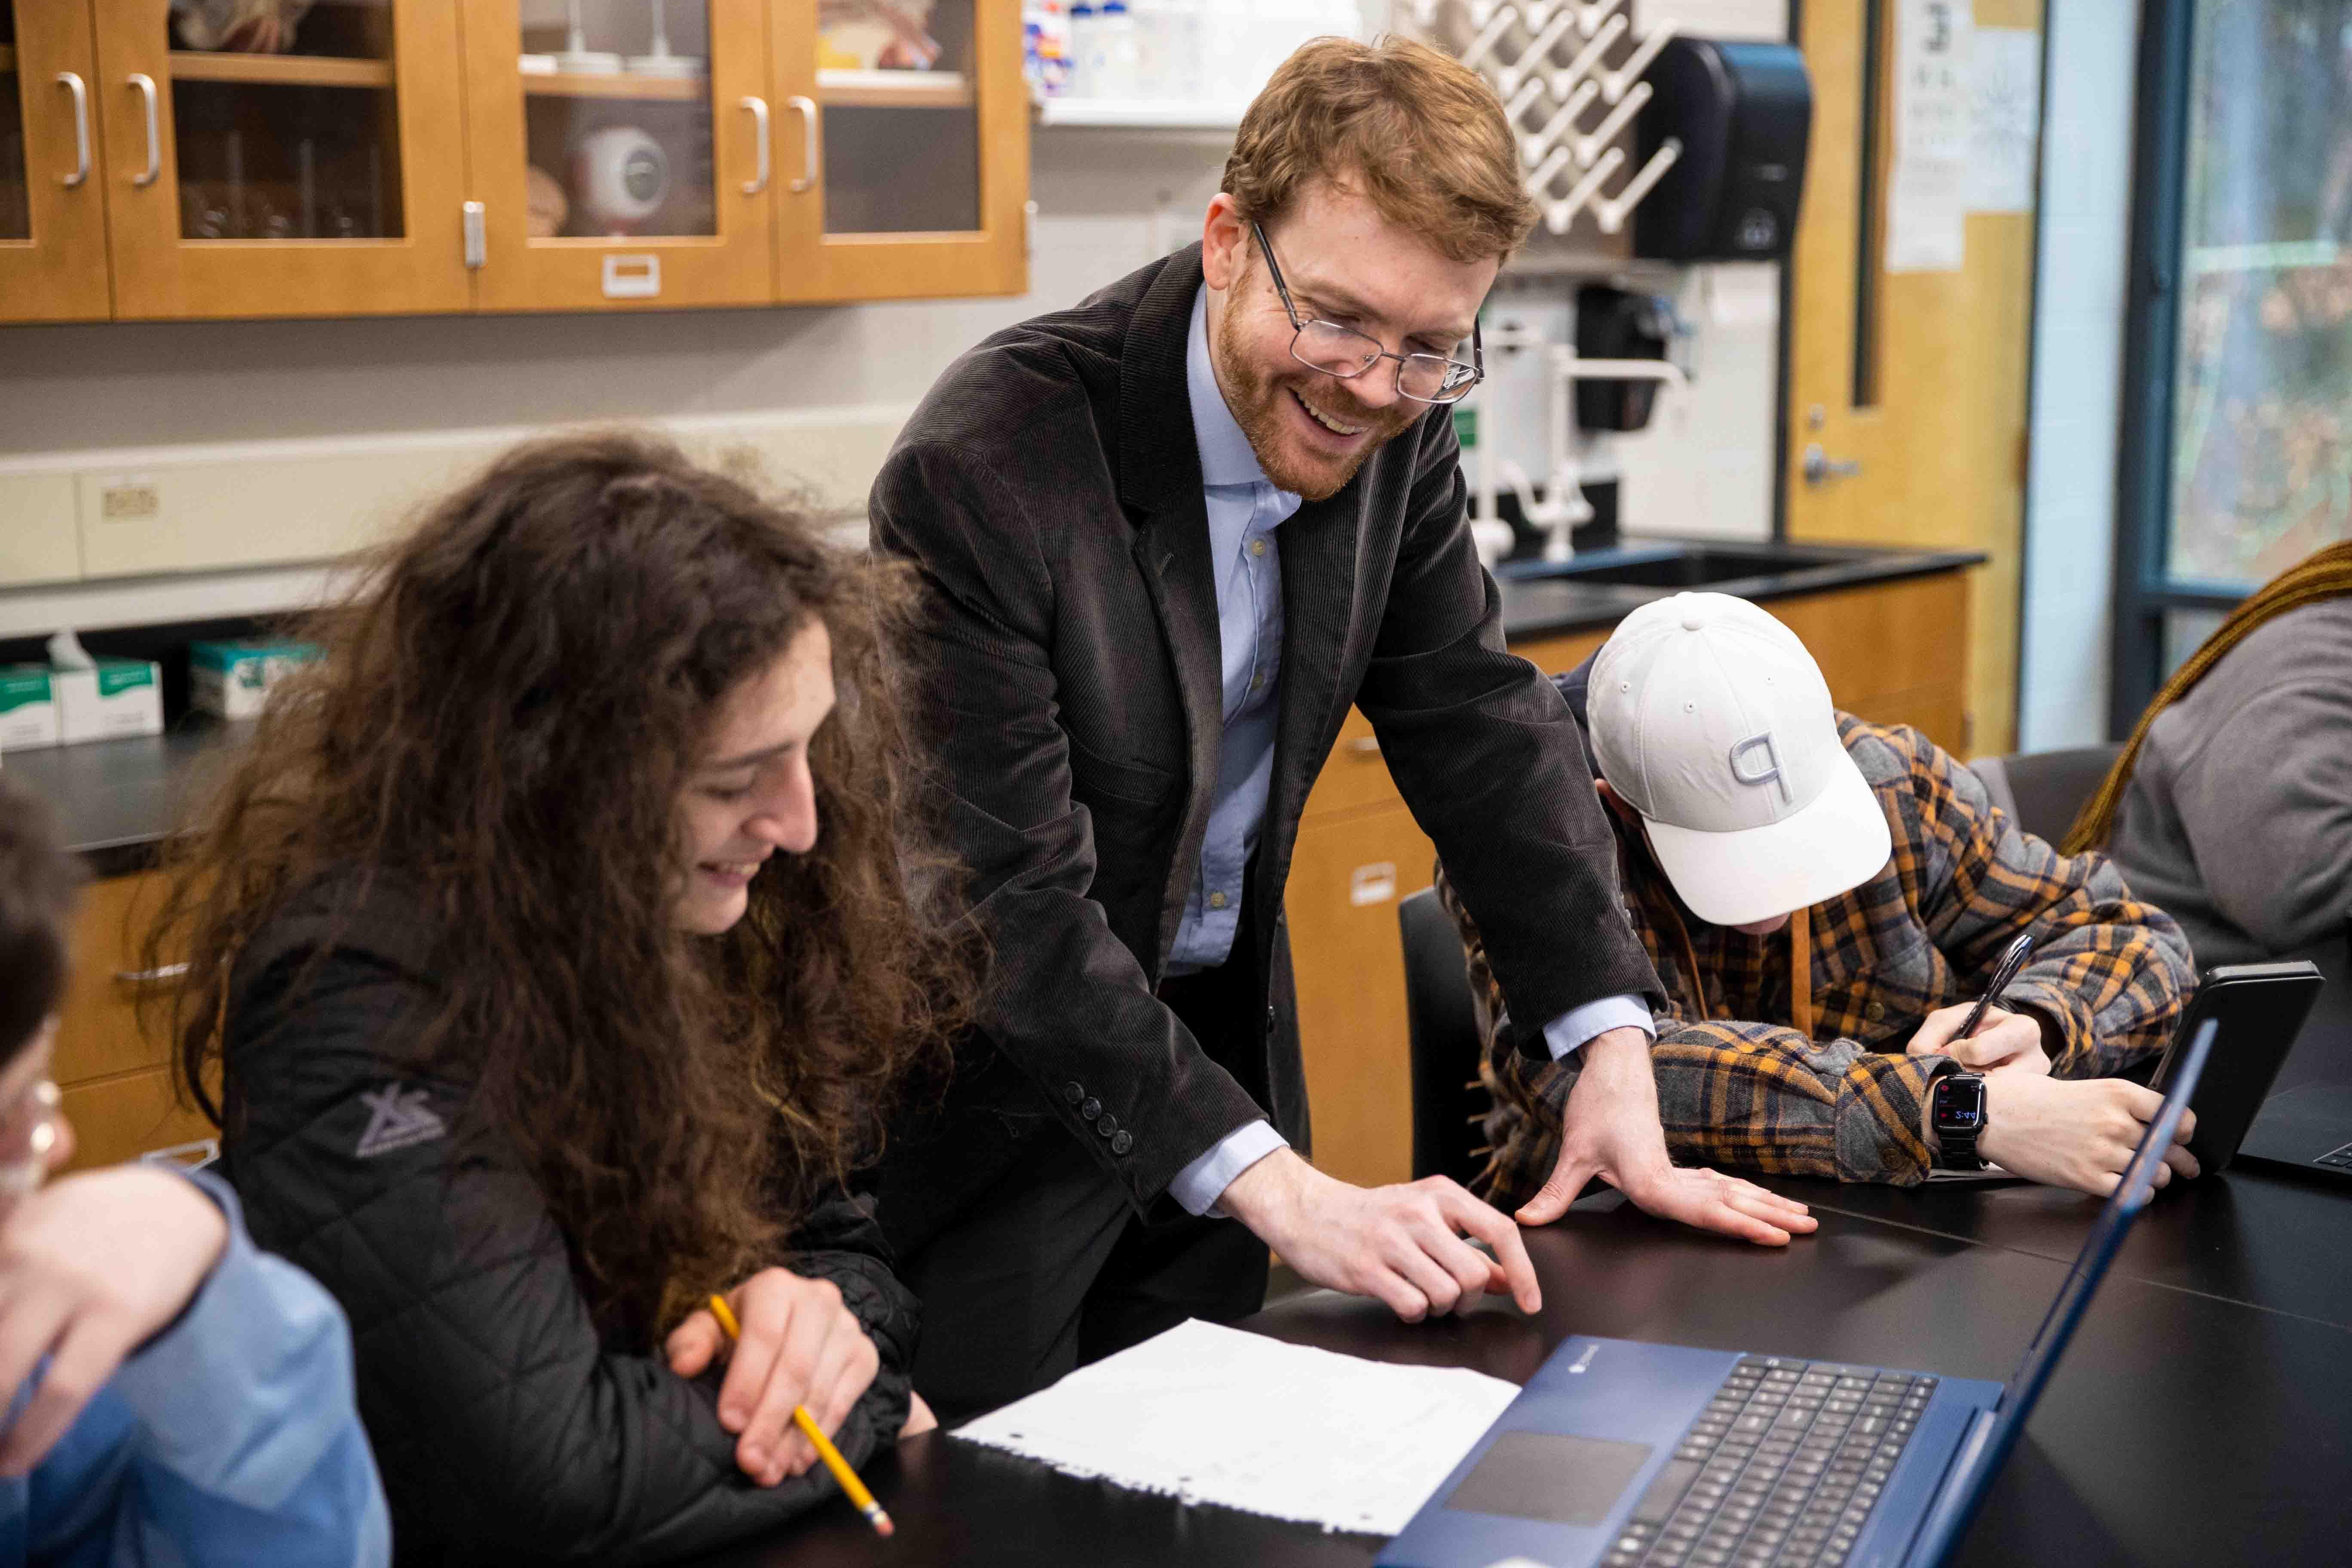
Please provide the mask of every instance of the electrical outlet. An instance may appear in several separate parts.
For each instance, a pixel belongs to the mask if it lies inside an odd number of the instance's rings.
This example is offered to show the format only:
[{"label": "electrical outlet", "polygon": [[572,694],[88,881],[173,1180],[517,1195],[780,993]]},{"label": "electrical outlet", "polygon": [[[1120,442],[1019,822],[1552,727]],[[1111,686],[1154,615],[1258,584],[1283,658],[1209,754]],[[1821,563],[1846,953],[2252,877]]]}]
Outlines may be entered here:
[{"label": "electrical outlet", "polygon": [[104,522],[152,522],[159,517],[161,510],[160,489],[152,478],[124,476],[101,482],[100,492],[100,518]]}]

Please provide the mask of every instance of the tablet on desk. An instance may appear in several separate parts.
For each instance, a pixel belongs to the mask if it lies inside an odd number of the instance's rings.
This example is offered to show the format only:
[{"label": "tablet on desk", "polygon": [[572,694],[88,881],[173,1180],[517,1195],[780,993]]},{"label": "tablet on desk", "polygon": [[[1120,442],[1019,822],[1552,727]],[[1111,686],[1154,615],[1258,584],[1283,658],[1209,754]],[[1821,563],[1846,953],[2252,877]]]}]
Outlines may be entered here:
[{"label": "tablet on desk", "polygon": [[2299,961],[2220,966],[2207,972],[2150,1083],[2158,1094],[2169,1089],[2187,1042],[2207,1017],[2220,1024],[2212,1059],[2190,1104],[2196,1123],[2188,1148],[2206,1173],[2225,1169],[2237,1153],[2324,984],[2316,965]]}]

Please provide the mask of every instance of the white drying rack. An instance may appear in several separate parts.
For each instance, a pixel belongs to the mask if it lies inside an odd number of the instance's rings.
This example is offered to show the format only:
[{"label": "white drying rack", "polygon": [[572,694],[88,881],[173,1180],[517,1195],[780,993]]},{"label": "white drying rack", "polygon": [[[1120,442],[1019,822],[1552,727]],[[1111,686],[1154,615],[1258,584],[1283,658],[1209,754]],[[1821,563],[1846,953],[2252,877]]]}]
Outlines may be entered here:
[{"label": "white drying rack", "polygon": [[[1424,37],[1435,37],[1442,12],[1454,10],[1471,34],[1457,58],[1486,78],[1504,102],[1527,173],[1526,184],[1550,234],[1563,236],[1588,207],[1603,234],[1615,235],[1681,154],[1681,142],[1669,137],[1610,195],[1602,189],[1630,162],[1619,141],[1653,93],[1642,75],[1675,32],[1673,22],[1660,22],[1610,65],[1609,57],[1633,32],[1623,0],[1413,0],[1414,21]],[[1597,105],[1603,112],[1588,131],[1580,123]]]}]

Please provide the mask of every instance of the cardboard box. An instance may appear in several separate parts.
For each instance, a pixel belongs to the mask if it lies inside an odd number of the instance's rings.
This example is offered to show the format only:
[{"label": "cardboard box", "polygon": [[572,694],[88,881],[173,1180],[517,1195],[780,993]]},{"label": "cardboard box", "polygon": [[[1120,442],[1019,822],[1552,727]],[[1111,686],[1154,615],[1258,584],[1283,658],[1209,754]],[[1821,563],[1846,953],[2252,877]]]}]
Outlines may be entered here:
[{"label": "cardboard box", "polygon": [[45,665],[21,664],[0,667],[0,752],[53,747],[60,743],[60,721],[49,669]]},{"label": "cardboard box", "polygon": [[65,744],[162,733],[163,727],[159,666],[151,661],[99,658],[90,668],[50,668],[49,675],[58,710],[61,742]]},{"label": "cardboard box", "polygon": [[248,640],[200,642],[191,645],[191,687],[193,706],[229,721],[245,720],[259,714],[270,690],[289,674],[319,658],[319,647],[311,643]]}]

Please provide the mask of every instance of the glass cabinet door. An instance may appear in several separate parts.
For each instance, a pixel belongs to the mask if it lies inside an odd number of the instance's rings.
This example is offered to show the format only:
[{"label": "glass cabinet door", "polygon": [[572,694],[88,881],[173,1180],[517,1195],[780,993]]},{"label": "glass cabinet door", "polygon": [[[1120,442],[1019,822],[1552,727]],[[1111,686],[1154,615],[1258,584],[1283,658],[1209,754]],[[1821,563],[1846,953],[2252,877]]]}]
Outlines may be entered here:
[{"label": "glass cabinet door", "polygon": [[946,294],[1017,293],[1026,289],[1027,100],[1020,75],[1020,0],[778,0],[779,80],[792,85],[778,133],[782,209],[779,297],[811,300]]},{"label": "glass cabinet door", "polygon": [[762,6],[736,0],[467,0],[468,122],[476,197],[483,203],[488,257],[479,275],[481,305],[504,310],[653,307],[765,302],[773,293],[771,191],[774,180]]},{"label": "glass cabinet door", "polygon": [[103,198],[94,102],[96,78],[86,11],[47,0],[0,0],[0,321],[52,321],[104,318],[109,310]]},{"label": "glass cabinet door", "polygon": [[341,315],[466,310],[471,300],[461,240],[462,154],[457,104],[457,0],[95,0],[101,83],[93,89],[105,126],[117,314],[126,316]]}]

